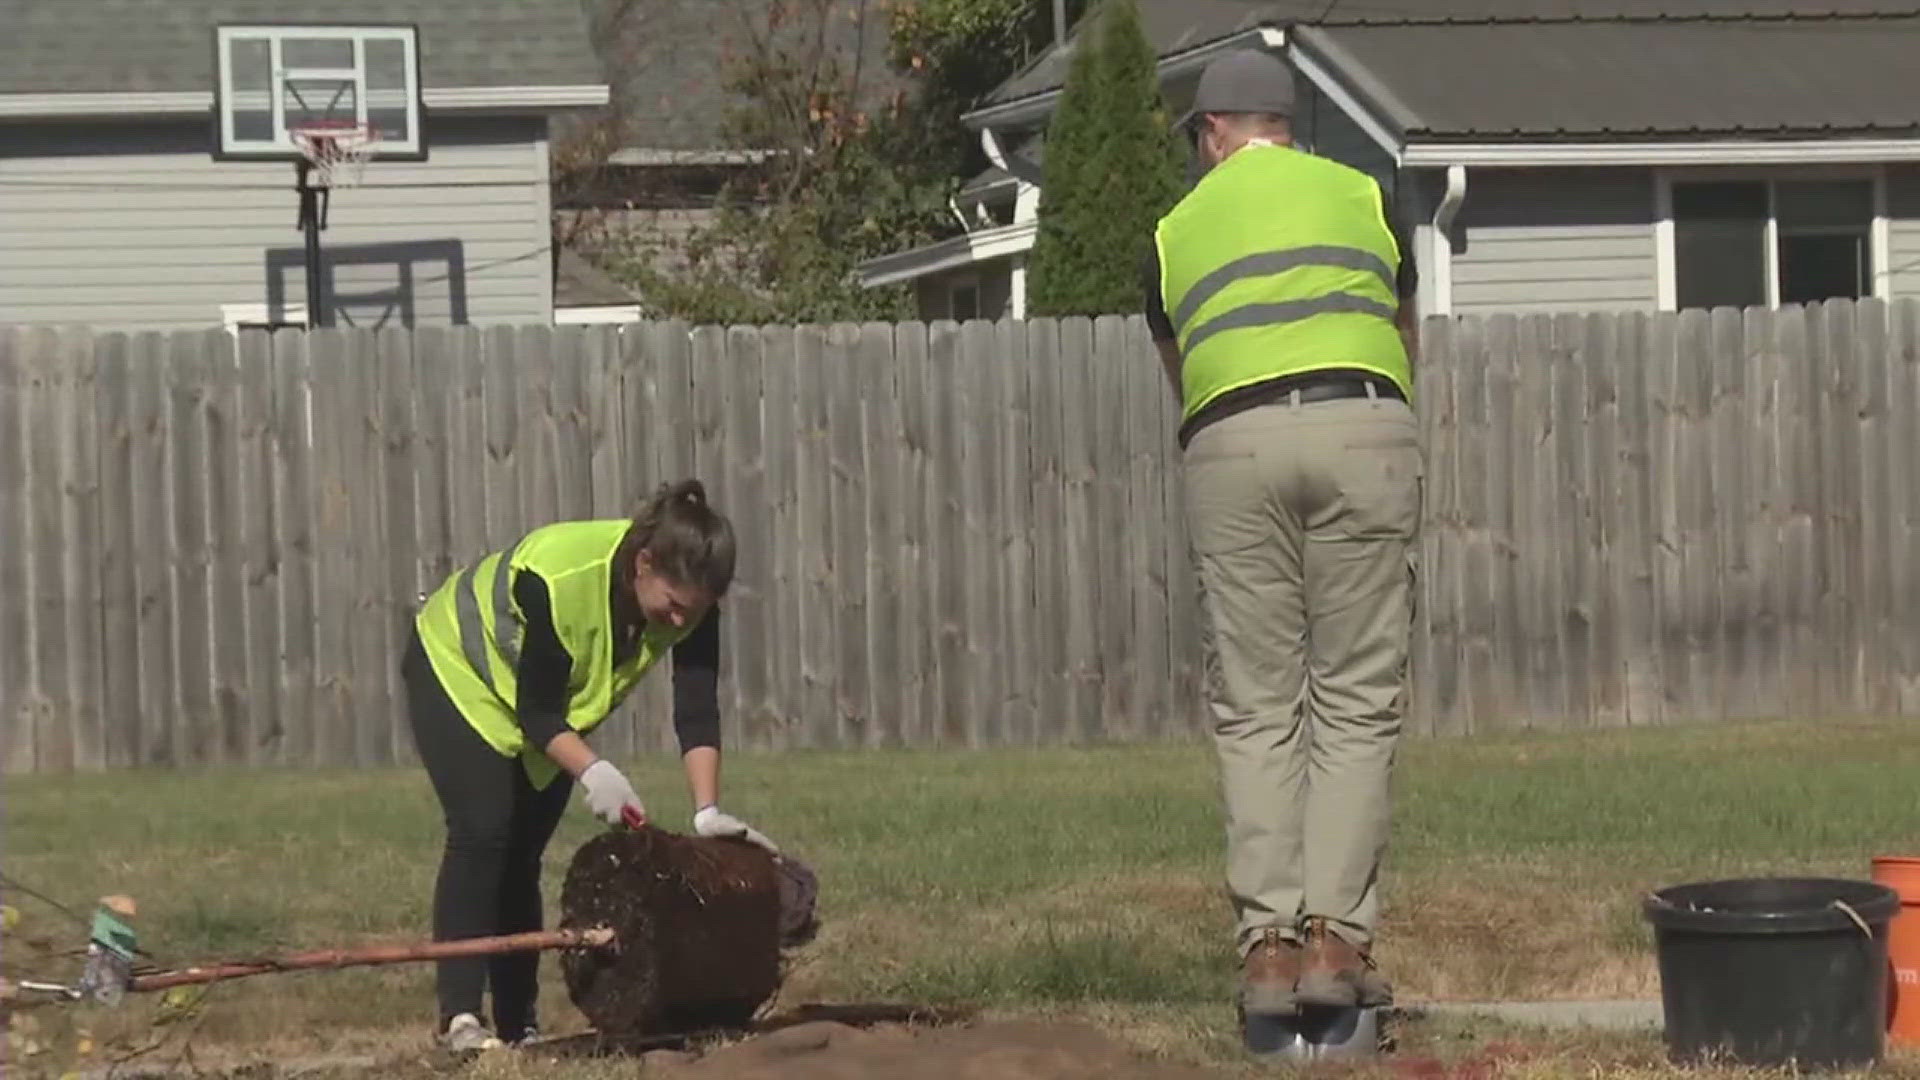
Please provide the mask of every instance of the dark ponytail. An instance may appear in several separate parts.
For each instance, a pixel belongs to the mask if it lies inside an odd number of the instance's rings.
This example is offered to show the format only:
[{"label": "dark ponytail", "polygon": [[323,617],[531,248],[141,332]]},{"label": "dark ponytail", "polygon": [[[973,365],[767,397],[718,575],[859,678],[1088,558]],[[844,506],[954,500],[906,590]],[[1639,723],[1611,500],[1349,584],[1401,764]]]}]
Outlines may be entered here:
[{"label": "dark ponytail", "polygon": [[702,481],[690,478],[660,486],[635,515],[616,555],[619,573],[628,573],[639,553],[645,550],[655,571],[679,584],[700,587],[716,601],[726,593],[733,578],[736,556],[735,535],[728,519],[709,505]]}]

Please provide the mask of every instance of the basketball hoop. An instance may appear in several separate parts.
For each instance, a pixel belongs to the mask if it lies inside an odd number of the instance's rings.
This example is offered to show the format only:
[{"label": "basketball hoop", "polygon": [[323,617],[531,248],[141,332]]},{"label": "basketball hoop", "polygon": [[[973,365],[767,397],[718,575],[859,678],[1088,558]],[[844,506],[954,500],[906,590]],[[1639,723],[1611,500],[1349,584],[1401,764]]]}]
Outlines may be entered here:
[{"label": "basketball hoop", "polygon": [[288,134],[316,176],[315,187],[325,189],[353,187],[358,185],[365,167],[380,142],[379,130],[373,124],[341,120],[312,120],[290,127]]}]

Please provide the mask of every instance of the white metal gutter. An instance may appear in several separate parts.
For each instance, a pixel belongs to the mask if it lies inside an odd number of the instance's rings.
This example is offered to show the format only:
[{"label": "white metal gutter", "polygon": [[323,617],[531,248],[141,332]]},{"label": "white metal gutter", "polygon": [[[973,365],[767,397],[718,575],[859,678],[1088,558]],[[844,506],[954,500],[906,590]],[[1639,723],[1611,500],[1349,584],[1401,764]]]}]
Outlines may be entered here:
[{"label": "white metal gutter", "polygon": [[903,283],[931,274],[975,264],[986,260],[1025,253],[1032,248],[1037,232],[1037,222],[1026,221],[988,228],[922,247],[888,254],[865,262],[857,268],[861,287],[871,288]]},{"label": "white metal gutter", "polygon": [[1401,154],[1399,164],[1412,167],[1520,167],[1853,164],[1899,161],[1920,161],[1920,139],[1858,139],[1836,138],[1825,140],[1722,140],[1675,142],[1553,143],[1549,142],[1485,143],[1409,143]]}]

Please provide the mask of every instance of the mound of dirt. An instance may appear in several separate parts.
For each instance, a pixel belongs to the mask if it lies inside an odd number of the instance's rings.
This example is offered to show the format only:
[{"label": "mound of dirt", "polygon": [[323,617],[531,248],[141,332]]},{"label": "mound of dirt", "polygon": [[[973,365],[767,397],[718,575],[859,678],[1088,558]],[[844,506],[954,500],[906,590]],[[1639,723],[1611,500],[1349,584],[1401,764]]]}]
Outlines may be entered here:
[{"label": "mound of dirt", "polygon": [[1006,1021],[930,1027],[891,1025],[859,1028],[832,1021],[815,1021],[788,1027],[720,1048],[697,1058],[669,1051],[645,1055],[647,1075],[674,1080],[871,1080],[916,1076],[976,1080],[1216,1080],[1227,1073],[1150,1060],[1092,1025],[1072,1022]]}]

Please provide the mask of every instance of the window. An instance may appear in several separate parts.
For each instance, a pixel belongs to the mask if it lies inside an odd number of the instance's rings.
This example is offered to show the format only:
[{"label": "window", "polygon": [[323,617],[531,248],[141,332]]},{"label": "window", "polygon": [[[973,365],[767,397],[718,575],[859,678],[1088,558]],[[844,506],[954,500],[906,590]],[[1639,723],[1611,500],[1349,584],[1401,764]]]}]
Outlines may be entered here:
[{"label": "window", "polygon": [[1869,177],[1843,178],[1707,179],[1670,182],[1672,306],[1679,308],[1791,305],[1840,298],[1857,299],[1874,295],[1875,269],[1876,180]]},{"label": "window", "polygon": [[952,287],[949,293],[950,310],[951,316],[955,321],[966,321],[980,318],[979,288],[977,284],[970,282],[965,284],[958,284]]}]

